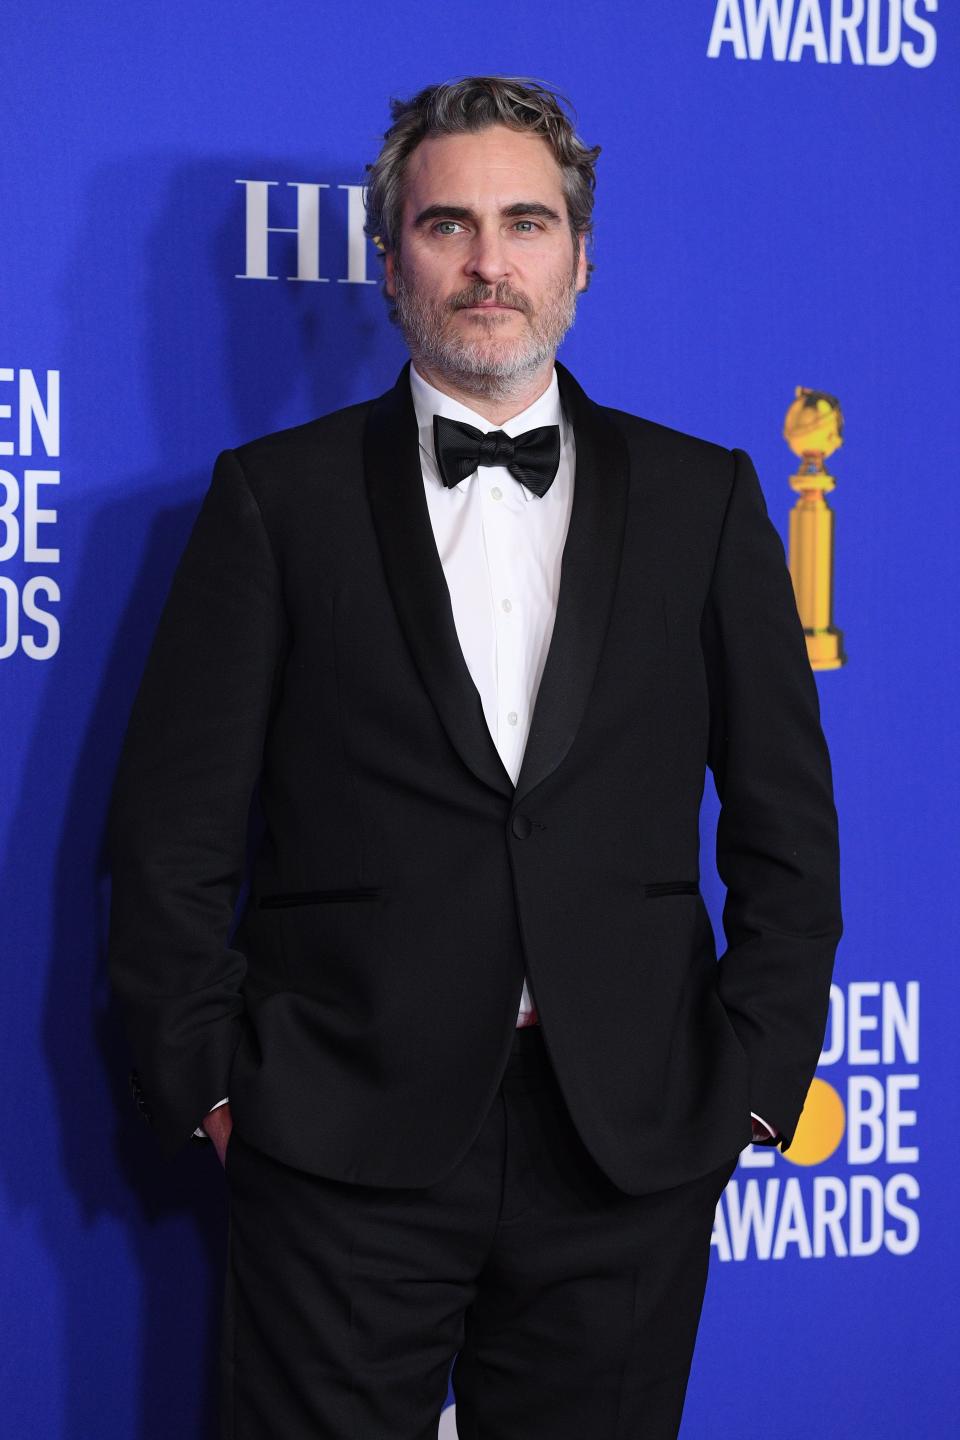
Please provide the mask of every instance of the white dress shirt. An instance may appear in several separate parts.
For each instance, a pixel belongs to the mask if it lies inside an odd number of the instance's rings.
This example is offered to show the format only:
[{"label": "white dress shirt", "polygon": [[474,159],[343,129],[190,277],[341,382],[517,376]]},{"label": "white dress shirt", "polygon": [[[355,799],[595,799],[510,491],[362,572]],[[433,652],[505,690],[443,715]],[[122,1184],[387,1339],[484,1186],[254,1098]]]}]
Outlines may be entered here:
[{"label": "white dress shirt", "polygon": [[[527,740],[533,708],[553,630],[560,579],[561,558],[571,513],[575,467],[574,432],[563,415],[555,369],[545,392],[524,410],[499,426],[431,385],[410,365],[410,381],[419,432],[421,466],[431,524],[449,592],[457,632],[466,665],[478,691],[488,729],[510,779],[516,784]],[[505,466],[482,466],[450,489],[444,486],[434,456],[433,415],[462,421],[485,433],[500,430],[512,437],[538,426],[559,425],[561,444],[559,467],[552,485],[540,498],[513,477]],[[516,1024],[528,1024],[536,1006],[525,977]]]},{"label": "white dress shirt", "polygon": [[[457,633],[467,668],[479,693],[486,723],[503,764],[515,785],[518,778],[537,693],[553,631],[560,582],[561,560],[572,508],[575,468],[575,436],[562,408],[555,368],[545,392],[523,411],[498,426],[427,382],[411,363],[410,382],[419,433],[420,459],[429,515],[450,598]],[[561,442],[559,468],[544,496],[537,497],[501,466],[482,466],[452,487],[444,486],[434,456],[433,415],[462,421],[485,433],[499,429],[512,437],[538,426],[559,425]],[[525,976],[516,1020],[519,1027],[536,1019],[535,1000]]]}]

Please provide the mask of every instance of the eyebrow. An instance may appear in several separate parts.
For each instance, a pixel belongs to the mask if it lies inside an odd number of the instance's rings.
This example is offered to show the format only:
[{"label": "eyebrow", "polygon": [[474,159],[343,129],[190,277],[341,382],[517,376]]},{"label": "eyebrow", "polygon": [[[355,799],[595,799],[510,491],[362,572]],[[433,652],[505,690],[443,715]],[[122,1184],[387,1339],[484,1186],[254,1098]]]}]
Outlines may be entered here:
[{"label": "eyebrow", "polygon": [[[503,218],[536,217],[555,224],[562,224],[562,218],[557,211],[540,202],[519,201],[502,208],[500,213]],[[414,227],[418,228],[435,219],[468,220],[476,220],[476,213],[468,207],[456,205],[433,204],[421,211],[414,219]]]}]

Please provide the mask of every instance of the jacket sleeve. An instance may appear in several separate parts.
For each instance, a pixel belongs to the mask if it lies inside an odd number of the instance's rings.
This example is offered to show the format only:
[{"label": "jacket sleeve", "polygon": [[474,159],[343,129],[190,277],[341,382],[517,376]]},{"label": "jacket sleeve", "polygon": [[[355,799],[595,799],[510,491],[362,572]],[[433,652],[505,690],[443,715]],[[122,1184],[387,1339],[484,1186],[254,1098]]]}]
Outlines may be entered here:
[{"label": "jacket sleeve", "polygon": [[722,914],[727,947],[718,964],[718,992],[749,1060],[750,1106],[779,1129],[785,1151],[791,1142],[822,1049],[835,953],[842,932],[838,831],[829,754],[820,721],[819,699],[780,537],[770,519],[754,466],[745,451],[732,451],[732,483],[701,627],[710,698],[709,762],[721,804],[716,843],[717,868],[727,891]]},{"label": "jacket sleeve", "polygon": [[228,943],[245,864],[249,815],[280,665],[284,630],[280,578],[261,512],[234,452],[219,454],[210,484],[173,577],[128,724],[112,792],[108,824],[111,878],[108,968],[138,1069],[131,1076],[142,1114],[153,1124],[164,1152],[171,1156],[218,1099],[227,1093],[232,1058],[242,1034],[244,955]]}]

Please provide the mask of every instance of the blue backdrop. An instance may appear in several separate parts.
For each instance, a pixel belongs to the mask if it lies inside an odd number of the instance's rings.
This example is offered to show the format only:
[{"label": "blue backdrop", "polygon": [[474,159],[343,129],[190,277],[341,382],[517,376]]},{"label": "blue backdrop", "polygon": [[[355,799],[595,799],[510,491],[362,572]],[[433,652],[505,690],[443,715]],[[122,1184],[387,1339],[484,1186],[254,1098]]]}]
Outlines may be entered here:
[{"label": "blue backdrop", "polygon": [[[817,676],[840,813],[845,926],[815,1114],[805,1134],[807,1161],[748,1148],[718,1210],[712,1269],[683,1430],[686,1437],[948,1436],[958,1405],[950,1300],[957,1294],[957,809],[954,424],[958,388],[957,7],[918,0],[687,0],[682,4],[445,4],[439,24],[409,0],[365,8],[315,3],[113,6],[57,2],[7,10],[0,108],[0,711],[3,987],[0,1069],[5,1138],[0,1156],[0,1415],[15,1440],[186,1440],[213,1435],[217,1337],[227,1198],[215,1156],[193,1145],[168,1167],[126,1093],[127,1055],[105,977],[104,815],[123,728],[167,585],[220,449],[387,389],[406,356],[378,289],[375,252],[357,240],[357,188],[388,121],[387,99],[443,77],[486,72],[541,76],[572,95],[584,139],[600,145],[594,278],[562,357],[593,397],[751,453],[785,541],[795,464],[780,431],[797,383],[837,394],[846,416],[845,442],[828,466],[837,477],[835,610],[850,662]],[[296,237],[276,228],[258,259],[255,208],[265,199],[270,226],[294,226],[298,193],[318,198],[317,280],[298,278]],[[720,941],[722,889],[713,870],[711,786],[704,807],[703,882]]]}]

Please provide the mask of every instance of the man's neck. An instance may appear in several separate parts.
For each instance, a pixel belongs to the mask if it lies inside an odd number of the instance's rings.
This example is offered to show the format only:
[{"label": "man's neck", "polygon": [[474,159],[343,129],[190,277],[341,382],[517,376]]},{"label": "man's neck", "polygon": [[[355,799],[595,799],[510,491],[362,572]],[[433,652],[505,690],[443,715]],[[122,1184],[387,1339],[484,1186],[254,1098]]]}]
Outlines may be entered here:
[{"label": "man's neck", "polygon": [[526,409],[545,393],[551,382],[554,362],[552,357],[535,374],[517,379],[515,387],[506,392],[490,393],[488,388],[470,388],[470,381],[475,378],[477,387],[486,387],[489,383],[485,377],[452,377],[445,372],[432,368],[414,356],[413,362],[419,375],[438,390],[481,415],[492,424],[501,425]]}]

